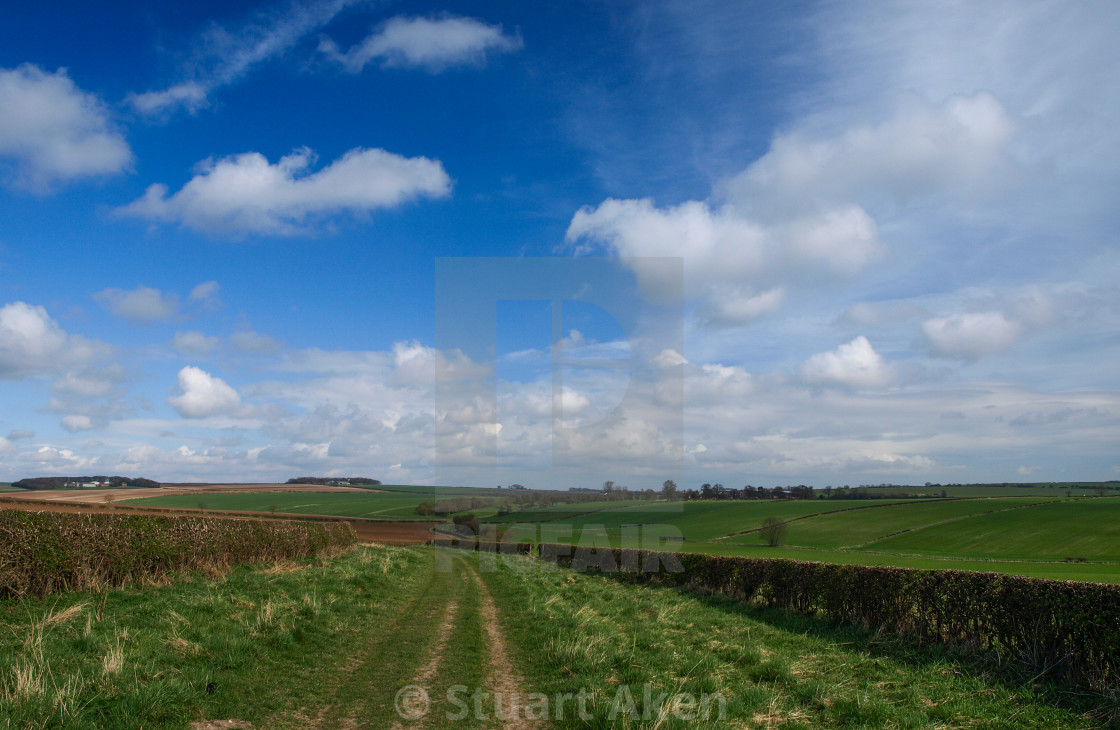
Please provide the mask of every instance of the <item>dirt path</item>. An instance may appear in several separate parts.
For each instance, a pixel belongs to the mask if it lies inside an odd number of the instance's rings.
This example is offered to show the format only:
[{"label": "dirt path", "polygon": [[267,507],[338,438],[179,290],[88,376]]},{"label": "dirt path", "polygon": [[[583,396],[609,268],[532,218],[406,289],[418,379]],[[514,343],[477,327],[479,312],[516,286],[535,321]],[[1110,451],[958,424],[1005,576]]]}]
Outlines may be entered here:
[{"label": "dirt path", "polygon": [[470,574],[480,593],[481,601],[480,610],[488,640],[489,664],[489,673],[486,684],[495,697],[496,715],[504,720],[500,726],[509,730],[534,730],[545,726],[540,722],[529,718],[525,705],[528,700],[529,690],[524,678],[516,670],[500,627],[497,608],[489,591],[476,570],[471,566]]},{"label": "dirt path", "polygon": [[[467,556],[442,554],[431,565],[431,571],[399,605],[391,617],[355,636],[353,650],[330,675],[320,679],[330,690],[320,695],[322,706],[301,708],[300,712],[272,718],[267,727],[328,729],[387,728],[394,730],[429,730],[436,728],[535,730],[547,724],[529,718],[529,688],[516,668],[501,628],[497,606],[479,572]],[[476,695],[483,697],[479,706]]]}]

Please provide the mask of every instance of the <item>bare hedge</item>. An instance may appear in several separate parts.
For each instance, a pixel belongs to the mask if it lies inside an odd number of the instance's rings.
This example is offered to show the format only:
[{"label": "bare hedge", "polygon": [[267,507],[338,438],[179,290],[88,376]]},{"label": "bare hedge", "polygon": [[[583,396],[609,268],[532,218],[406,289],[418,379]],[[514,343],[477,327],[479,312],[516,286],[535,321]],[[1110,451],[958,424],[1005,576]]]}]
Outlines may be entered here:
[{"label": "bare hedge", "polygon": [[245,562],[273,561],[317,554],[325,550],[348,548],[358,541],[350,523],[323,523],[134,515],[89,514],[0,510],[0,598],[33,596],[106,584],[116,586],[143,580],[158,580],[173,571],[214,569]]}]

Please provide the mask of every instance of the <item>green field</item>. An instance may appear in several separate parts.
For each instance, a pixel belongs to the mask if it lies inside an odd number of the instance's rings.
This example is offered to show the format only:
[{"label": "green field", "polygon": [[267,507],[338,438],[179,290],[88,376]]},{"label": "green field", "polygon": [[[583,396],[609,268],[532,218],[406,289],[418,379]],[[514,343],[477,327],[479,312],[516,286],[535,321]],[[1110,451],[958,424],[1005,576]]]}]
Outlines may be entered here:
[{"label": "green field", "polygon": [[[894,727],[1099,728],[1110,707],[1107,698],[1062,690],[1011,666],[938,646],[918,647],[895,638],[735,602],[564,570],[538,571],[534,562],[518,557],[488,570],[475,555],[424,548],[360,547],[336,558],[237,567],[220,576],[182,576],[172,584],[0,601],[0,727],[155,728],[234,727],[279,728],[378,727],[491,728],[499,708],[509,716],[512,696],[520,697],[519,717],[535,717],[539,728],[810,728]],[[409,685],[425,689],[431,701],[423,722],[401,721],[397,693]],[[495,707],[495,691],[507,699]]]},{"label": "green field", "polygon": [[1120,561],[1120,496],[1055,502],[1021,510],[978,515],[964,522],[938,525],[883,539],[868,545],[867,549],[891,552],[990,558],[1062,560],[1069,557],[1101,561]]},{"label": "green field", "polygon": [[339,492],[239,492],[152,497],[142,499],[122,500],[118,503],[141,506],[198,509],[200,504],[211,510],[270,512],[274,506],[277,513],[309,514],[396,520],[423,519],[415,511],[415,506],[425,499],[431,499],[431,494],[400,491],[378,492],[371,491],[367,493]]},{"label": "green field", "polygon": [[[1010,498],[987,498],[929,502],[911,501],[848,512],[825,514],[791,523],[784,543],[791,546],[836,549],[854,549],[882,538],[887,535],[907,530],[915,530],[942,523],[948,523],[997,511],[1026,509],[1058,498]],[[759,536],[755,534],[731,539],[742,544],[760,544]]]},{"label": "green field", "polygon": [[12,488],[10,483],[0,483],[0,492],[23,491]]},{"label": "green field", "polygon": [[[500,518],[502,528],[514,523],[529,524],[513,534],[517,539],[622,546],[624,534],[677,535],[684,539],[659,542],[660,549],[748,557],[774,557],[854,564],[891,565],[916,568],[982,570],[1049,578],[1120,583],[1120,497],[1067,499],[1063,493],[1048,496],[951,499],[833,501],[829,500],[779,500],[657,503],[620,507],[599,504],[597,510],[579,513],[558,510],[529,510]],[[789,521],[782,546],[768,547],[757,530],[767,516]]]}]

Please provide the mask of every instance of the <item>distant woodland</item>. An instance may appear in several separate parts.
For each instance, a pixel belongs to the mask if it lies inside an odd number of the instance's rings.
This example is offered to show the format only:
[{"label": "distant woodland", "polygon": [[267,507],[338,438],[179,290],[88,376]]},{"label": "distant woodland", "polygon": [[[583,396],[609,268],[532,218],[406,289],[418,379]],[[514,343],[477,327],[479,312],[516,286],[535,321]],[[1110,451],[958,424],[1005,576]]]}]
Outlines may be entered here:
[{"label": "distant woodland", "polygon": [[22,479],[12,483],[12,487],[30,490],[45,490],[88,487],[86,486],[113,487],[159,487],[160,483],[149,479],[118,476],[61,476],[57,477],[41,477]]}]

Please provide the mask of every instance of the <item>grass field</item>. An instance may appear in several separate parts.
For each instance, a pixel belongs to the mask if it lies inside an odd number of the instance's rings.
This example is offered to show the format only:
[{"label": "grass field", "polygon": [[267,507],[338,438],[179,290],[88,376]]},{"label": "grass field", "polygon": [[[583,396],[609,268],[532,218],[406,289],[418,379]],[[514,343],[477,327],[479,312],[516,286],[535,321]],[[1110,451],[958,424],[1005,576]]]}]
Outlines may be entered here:
[{"label": "grass field", "polygon": [[290,493],[268,492],[241,492],[222,494],[173,495],[131,500],[120,500],[120,504],[129,504],[148,507],[164,507],[197,509],[201,502],[206,509],[244,511],[269,512],[273,506],[277,513],[312,514],[379,519],[425,519],[415,512],[415,506],[432,495],[400,491],[384,492],[371,491],[367,493],[339,492],[302,492]]},{"label": "grass field", "polygon": [[12,488],[10,483],[0,483],[0,492],[23,491]]},{"label": "grass field", "polygon": [[[397,716],[398,691],[411,684],[427,690],[431,703],[423,727],[493,728],[492,716],[518,696],[522,714],[546,712],[534,727],[684,728],[698,726],[673,716],[698,717],[684,699],[709,700],[710,727],[891,727],[1098,728],[1103,699],[1067,694],[1007,669],[937,647],[920,648],[870,633],[681,592],[566,571],[524,571],[531,564],[519,558],[493,572],[481,569],[477,556],[420,548],[361,547],[339,558],[236,568],[223,576],[186,576],[166,585],[0,602],[0,727],[187,728],[193,721],[238,721],[221,727],[412,727]],[[581,690],[588,719],[578,717]],[[507,698],[495,708],[495,691]]]},{"label": "grass field", "polygon": [[965,522],[937,525],[873,542],[866,548],[884,551],[972,557],[1059,560],[1069,557],[1097,560],[1120,561],[1120,496],[1049,503],[1022,510],[977,515]]},{"label": "grass field", "polygon": [[[662,549],[677,551],[922,568],[981,570],[1048,578],[1120,583],[1120,497],[1067,499],[1063,493],[1050,496],[982,498],[938,500],[773,501],[649,503],[623,507],[600,505],[596,511],[569,514],[561,510],[530,510],[505,517],[502,524],[529,523],[531,528],[517,532],[517,539],[538,539],[544,542],[608,542],[620,547],[624,533],[677,534],[685,539],[664,542]],[[757,530],[767,516],[789,521],[784,542],[780,548],[767,547]],[[1089,562],[1066,561],[1066,557]]]}]

